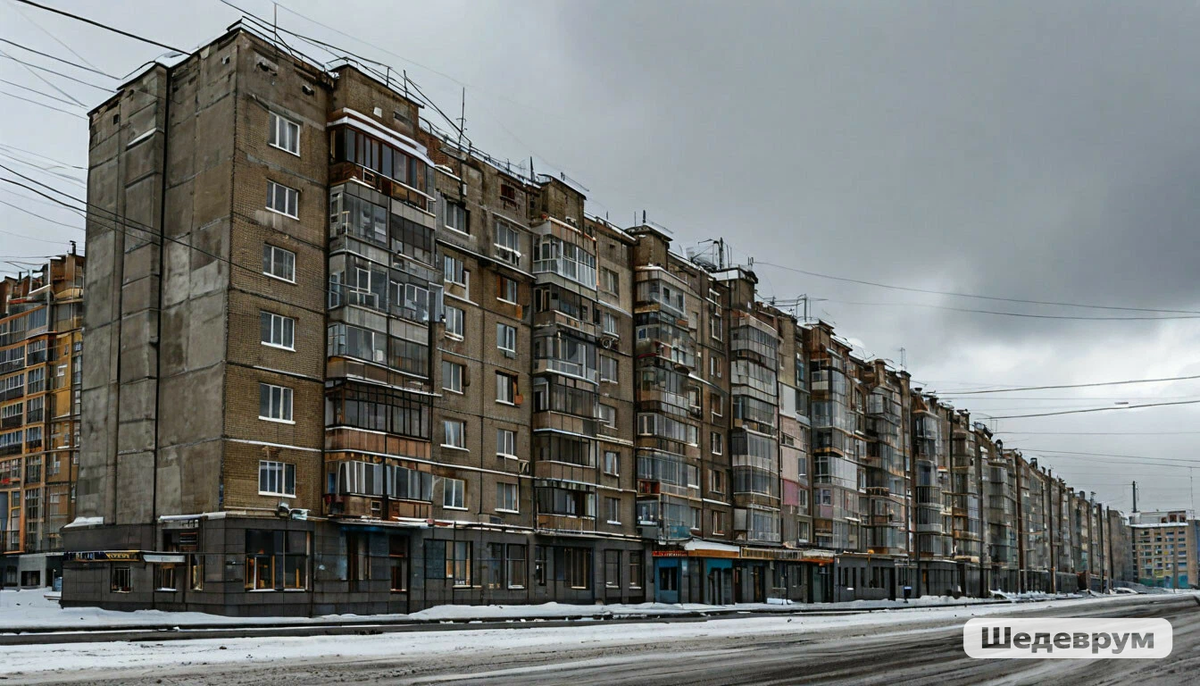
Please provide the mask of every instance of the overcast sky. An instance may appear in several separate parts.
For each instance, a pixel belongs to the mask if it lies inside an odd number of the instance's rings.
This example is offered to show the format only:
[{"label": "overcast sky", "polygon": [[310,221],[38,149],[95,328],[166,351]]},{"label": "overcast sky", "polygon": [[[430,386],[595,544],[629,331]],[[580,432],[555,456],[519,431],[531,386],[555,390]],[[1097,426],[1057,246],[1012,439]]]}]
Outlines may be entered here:
[{"label": "overcast sky", "polygon": [[[779,2],[392,2],[287,0],[279,6],[280,25],[406,70],[447,112],[456,112],[465,85],[467,135],[491,154],[563,171],[590,189],[589,209],[627,226],[640,211],[674,232],[680,251],[705,239],[726,237],[740,263],[754,257],[763,296],[825,298],[812,309],[873,355],[900,361],[901,346],[916,381],[945,393],[977,387],[1062,384],[1200,374],[1200,322],[1188,319],[1118,321],[1023,318],[941,308],[1084,317],[1171,316],[1144,312],[1043,306],[897,291],[802,275],[773,265],[906,287],[1036,300],[1200,312],[1197,270],[1200,197],[1200,9],[1195,2]],[[1055,417],[996,420],[1007,445],[1022,448],[1197,460],[1200,404]],[[68,99],[12,60],[1,56],[0,144],[86,166],[86,121],[12,98],[25,97],[81,114],[106,98],[104,91],[39,72],[83,108],[32,94],[12,83]],[[119,76],[163,51],[7,0],[0,0],[0,37]],[[1146,465],[1133,460],[1040,453],[1043,463],[1112,505],[1129,510],[1131,478],[1140,481],[1142,509],[1192,506],[1191,468]],[[216,1],[97,3],[51,0],[53,5],[190,50],[218,36],[240,13]],[[955,405],[994,416],[1200,397],[1200,381],[954,398]],[[81,234],[0,204],[2,259],[60,252]],[[119,82],[1,44],[3,53],[103,86]],[[58,222],[81,226],[81,218],[17,195],[6,185],[0,199]],[[81,195],[81,188],[3,157],[4,164]],[[271,2],[233,0],[247,10],[270,17]],[[395,54],[386,53],[309,21],[292,10]]]}]

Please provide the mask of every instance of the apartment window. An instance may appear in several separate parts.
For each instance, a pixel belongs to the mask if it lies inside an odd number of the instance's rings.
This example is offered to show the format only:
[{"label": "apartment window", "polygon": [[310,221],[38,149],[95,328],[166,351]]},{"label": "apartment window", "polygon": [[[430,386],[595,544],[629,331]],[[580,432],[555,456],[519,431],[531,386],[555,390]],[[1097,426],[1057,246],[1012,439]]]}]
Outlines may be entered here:
[{"label": "apartment window", "polygon": [[512,458],[516,458],[515,443],[516,433],[508,429],[497,429],[497,455],[501,457]]},{"label": "apartment window", "polygon": [[176,572],[177,568],[175,564],[155,564],[155,591],[173,592],[177,590],[177,576]]},{"label": "apartment window", "polygon": [[268,144],[299,156],[299,145],[300,125],[272,112],[269,115],[269,131]]},{"label": "apartment window", "polygon": [[710,355],[710,378],[722,378],[722,361],[719,355]]},{"label": "apartment window", "polygon": [[[27,392],[31,394],[42,392],[45,388],[45,367],[33,368],[28,371],[27,379],[28,383],[27,388]],[[12,387],[16,387],[20,385],[22,380],[21,375],[17,375],[6,380],[5,390],[9,390]],[[11,387],[9,381],[13,384]]]},{"label": "apartment window", "polygon": [[273,181],[268,181],[267,188],[267,200],[266,207],[270,210],[294,218],[298,218],[298,191],[280,184]]},{"label": "apartment window", "polygon": [[712,522],[712,528],[711,533],[714,535],[721,535],[725,533],[725,513],[721,512],[716,512],[714,511],[711,518]]},{"label": "apartment window", "polygon": [[601,312],[601,324],[603,333],[611,335],[617,335],[618,331],[617,319],[615,315],[607,312]]},{"label": "apartment window", "polygon": [[458,420],[444,420],[443,425],[444,437],[442,443],[443,447],[447,447],[465,449],[465,422]]},{"label": "apartment window", "polygon": [[721,417],[723,416],[723,398],[720,394],[714,393],[710,393],[710,401],[711,413],[714,418]]},{"label": "apartment window", "polygon": [[462,204],[451,202],[447,202],[445,223],[446,227],[464,234],[469,234],[468,215],[466,208]]},{"label": "apartment window", "polygon": [[526,546],[521,544],[508,544],[506,547],[505,568],[507,579],[507,584],[510,589],[520,589],[525,587],[526,579]]},{"label": "apartment window", "polygon": [[723,455],[723,436],[718,432],[710,432],[710,438],[711,452],[715,455]]},{"label": "apartment window", "polygon": [[644,560],[642,551],[631,551],[629,554],[629,584],[630,588],[641,588],[643,584],[644,572]]},{"label": "apartment window", "polygon": [[295,319],[264,311],[260,315],[260,337],[262,345],[290,350],[294,350],[294,333]]},{"label": "apartment window", "polygon": [[504,512],[518,512],[519,508],[518,499],[518,485],[514,483],[497,483],[496,510]]},{"label": "apartment window", "polygon": [[262,383],[260,383],[260,412],[259,419],[292,423],[293,419],[293,393],[291,388]]},{"label": "apartment window", "polygon": [[111,580],[110,591],[116,593],[128,593],[132,591],[131,580],[131,568],[127,566],[113,567],[111,573]]},{"label": "apartment window", "polygon": [[282,280],[295,283],[295,253],[269,244],[264,244],[263,251],[263,273]]},{"label": "apartment window", "polygon": [[497,299],[515,305],[518,301],[518,282],[512,279],[504,276],[497,276]]},{"label": "apartment window", "polygon": [[464,262],[460,259],[447,255],[443,255],[444,278],[445,282],[467,287],[468,274],[465,268]]},{"label": "apartment window", "polygon": [[506,404],[512,405],[516,403],[517,393],[517,376],[498,372],[496,374],[496,402]]},{"label": "apartment window", "polygon": [[471,542],[456,541],[448,544],[447,577],[452,579],[455,587],[466,587],[471,585]]},{"label": "apartment window", "polygon": [[603,404],[597,404],[597,418],[605,425],[609,427],[615,427],[616,423],[616,408],[612,406]]},{"label": "apartment window", "polygon": [[464,314],[463,310],[453,306],[447,305],[445,308],[445,328],[446,334],[461,339],[464,337]]},{"label": "apartment window", "polygon": [[702,508],[692,507],[690,508],[691,520],[691,529],[697,531],[701,530],[702,526]]},{"label": "apartment window", "polygon": [[391,584],[391,592],[406,592],[409,573],[409,557],[408,553],[409,541],[408,536],[392,535],[389,539],[389,561]]},{"label": "apartment window", "polygon": [[604,578],[606,588],[620,588],[620,550],[604,550]]},{"label": "apartment window", "polygon": [[726,476],[723,471],[715,470],[710,471],[710,490],[714,493],[721,494],[725,493]]},{"label": "apartment window", "polygon": [[709,320],[710,326],[710,334],[712,339],[720,341],[723,337],[723,320],[718,314],[711,315]]},{"label": "apartment window", "polygon": [[600,283],[602,290],[610,294],[619,295],[619,279],[618,275],[615,271],[605,268],[601,268],[600,273]]},{"label": "apartment window", "polygon": [[274,461],[259,461],[259,494],[293,497],[295,496],[295,465]]},{"label": "apartment window", "polygon": [[599,359],[599,372],[601,381],[618,382],[618,362],[616,358],[605,354],[600,354]]},{"label": "apartment window", "polygon": [[465,509],[465,480],[450,478],[443,478],[443,507],[450,509]]},{"label": "apartment window", "polygon": [[516,337],[517,335],[515,327],[501,323],[497,323],[496,328],[497,347],[502,351],[513,354],[516,354]]},{"label": "apartment window", "polygon": [[603,472],[610,475],[619,475],[619,452],[615,451],[604,451],[603,460]]},{"label": "apartment window", "polygon": [[606,521],[610,524],[620,524],[620,498],[606,497],[605,502]]},{"label": "apartment window", "polygon": [[442,360],[442,389],[462,394],[463,386],[464,365],[448,361]]}]

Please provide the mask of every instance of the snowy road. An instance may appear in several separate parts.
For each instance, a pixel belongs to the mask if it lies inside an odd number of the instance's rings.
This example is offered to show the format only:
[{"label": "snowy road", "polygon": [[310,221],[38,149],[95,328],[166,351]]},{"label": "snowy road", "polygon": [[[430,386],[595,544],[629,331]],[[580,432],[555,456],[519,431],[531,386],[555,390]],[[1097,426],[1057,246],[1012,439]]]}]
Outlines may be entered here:
[{"label": "snowy road", "polygon": [[[400,683],[587,684],[878,683],[1017,683],[1050,682],[1066,684],[1149,683],[1190,683],[1200,665],[1200,603],[1190,595],[1122,597],[1045,603],[1036,605],[951,608],[833,617],[747,617],[686,624],[660,623],[616,625],[588,624],[566,628],[505,629],[348,637],[272,638],[6,647],[0,664],[3,683],[172,684],[259,684]],[[1175,630],[1175,651],[1164,661],[970,660],[961,651],[961,626],[969,617],[1000,614],[1071,617],[1165,617]]]}]

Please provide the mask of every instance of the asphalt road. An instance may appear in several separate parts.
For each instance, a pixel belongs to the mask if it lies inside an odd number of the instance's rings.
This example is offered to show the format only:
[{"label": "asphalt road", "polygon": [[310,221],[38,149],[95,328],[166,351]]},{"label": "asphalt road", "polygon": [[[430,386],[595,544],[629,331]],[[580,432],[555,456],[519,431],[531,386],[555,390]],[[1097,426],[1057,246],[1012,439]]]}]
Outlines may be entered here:
[{"label": "asphalt road", "polygon": [[471,683],[528,686],[532,684],[638,684],[838,684],[1042,684],[1195,684],[1200,673],[1200,601],[1191,596],[1157,596],[1094,604],[1082,601],[1068,609],[1024,610],[1017,617],[1159,617],[1169,619],[1174,629],[1174,651],[1165,660],[974,660],[962,653],[962,618],[907,622],[896,626],[860,627],[775,636],[747,635],[681,639],[591,647],[566,640],[563,645],[522,648],[518,642],[510,650],[478,654],[464,653],[434,658],[404,659],[403,638],[397,635],[397,656],[381,659],[322,658],[295,664],[275,662],[146,669],[70,675],[93,686],[113,684],[217,684],[236,686],[360,683],[409,684]]}]

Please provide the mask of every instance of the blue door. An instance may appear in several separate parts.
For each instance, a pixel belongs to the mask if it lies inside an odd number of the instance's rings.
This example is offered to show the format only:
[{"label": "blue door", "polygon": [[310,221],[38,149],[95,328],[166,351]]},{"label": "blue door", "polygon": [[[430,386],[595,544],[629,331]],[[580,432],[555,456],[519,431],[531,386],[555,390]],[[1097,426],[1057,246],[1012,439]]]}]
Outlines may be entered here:
[{"label": "blue door", "polygon": [[675,604],[679,602],[680,564],[678,559],[660,558],[655,560],[657,586],[656,584],[656,602]]}]

